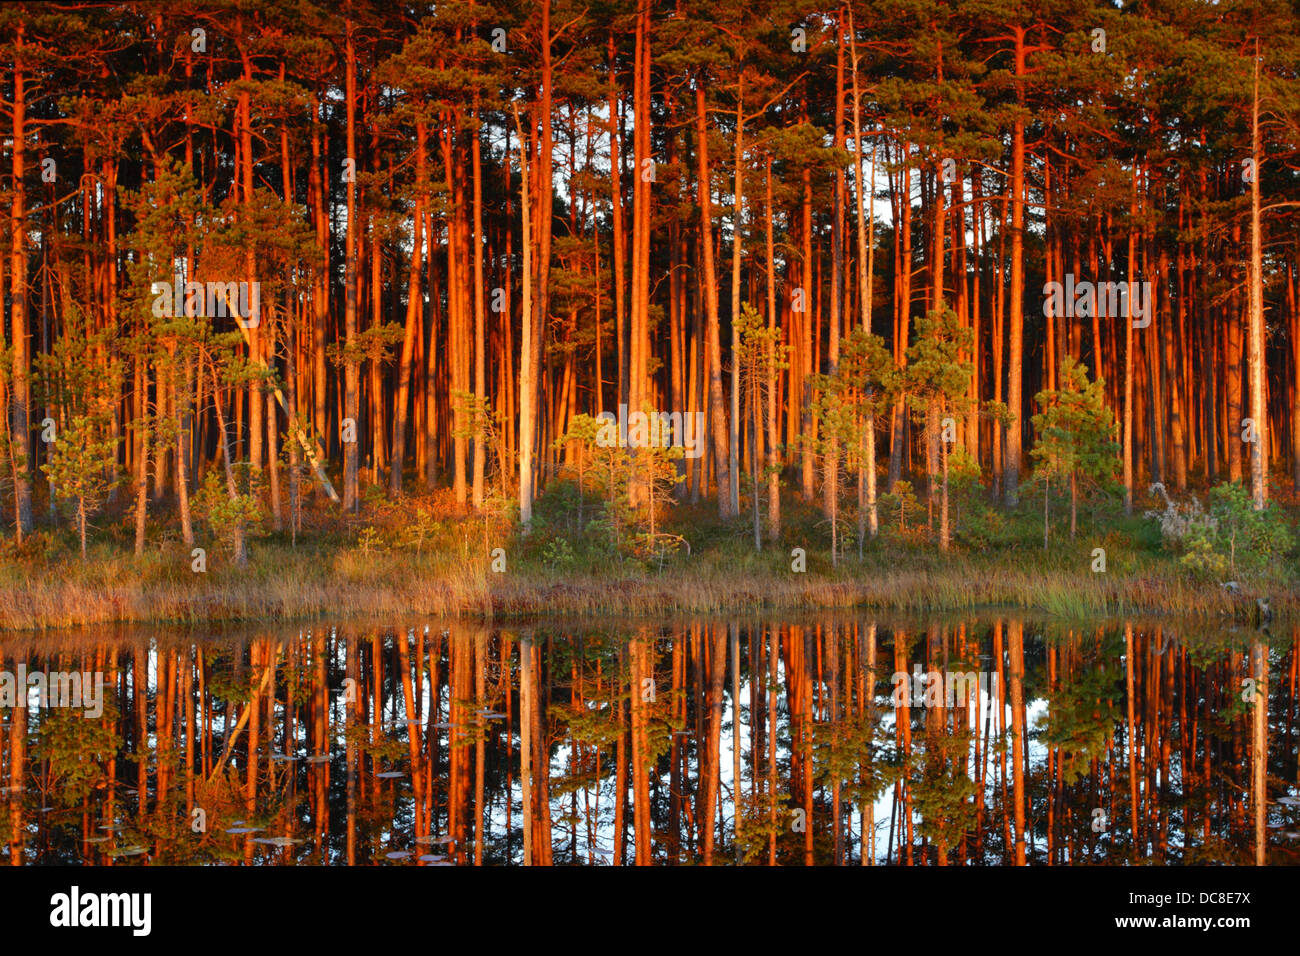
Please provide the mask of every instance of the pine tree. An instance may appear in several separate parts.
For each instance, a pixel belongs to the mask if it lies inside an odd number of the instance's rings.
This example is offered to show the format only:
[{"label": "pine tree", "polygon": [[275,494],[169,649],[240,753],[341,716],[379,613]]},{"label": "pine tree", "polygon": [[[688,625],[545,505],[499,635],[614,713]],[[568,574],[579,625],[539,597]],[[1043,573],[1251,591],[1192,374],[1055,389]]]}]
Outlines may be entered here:
[{"label": "pine tree", "polygon": [[1115,424],[1113,414],[1104,404],[1105,386],[1101,378],[1088,381],[1086,368],[1068,356],[1061,362],[1061,388],[1039,391],[1035,400],[1043,410],[1032,418],[1038,439],[1031,453],[1037,464],[1034,478],[1043,484],[1044,504],[1044,549],[1048,545],[1050,486],[1053,478],[1069,483],[1071,508],[1071,537],[1077,531],[1077,506],[1080,484],[1095,484],[1109,489],[1115,472],[1115,463],[1119,445],[1114,439]]}]

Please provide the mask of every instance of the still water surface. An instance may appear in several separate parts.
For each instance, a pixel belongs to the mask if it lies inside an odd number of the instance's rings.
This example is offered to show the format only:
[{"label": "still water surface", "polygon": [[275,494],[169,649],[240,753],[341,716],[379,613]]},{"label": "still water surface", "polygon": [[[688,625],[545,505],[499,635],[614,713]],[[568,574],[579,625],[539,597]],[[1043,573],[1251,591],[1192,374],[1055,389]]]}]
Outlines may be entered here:
[{"label": "still water surface", "polygon": [[[972,864],[1295,863],[1300,861],[1297,662],[1293,632],[1170,619],[1067,623],[1003,613],[909,620],[857,612],[806,616],[485,624],[432,620],[277,625],[213,632],[133,627],[0,639],[0,862],[35,864],[473,865],[479,864]],[[3,693],[26,677],[29,696]]]}]

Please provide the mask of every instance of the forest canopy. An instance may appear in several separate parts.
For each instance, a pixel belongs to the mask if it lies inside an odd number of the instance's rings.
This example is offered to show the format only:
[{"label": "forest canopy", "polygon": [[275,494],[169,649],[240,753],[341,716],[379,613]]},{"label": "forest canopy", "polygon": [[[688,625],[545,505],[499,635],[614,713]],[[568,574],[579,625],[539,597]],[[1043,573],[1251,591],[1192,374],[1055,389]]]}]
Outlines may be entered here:
[{"label": "forest canopy", "polygon": [[[941,549],[950,543],[950,492],[974,484],[1008,507],[1038,478],[1078,495],[1115,487],[1131,514],[1134,498],[1242,481],[1255,511],[1300,482],[1300,13],[1280,0],[1142,3],[884,0],[815,7],[795,2],[599,2],[241,2],[5,4],[0,10],[0,172],[2,485],[5,524],[19,540],[69,502],[85,545],[88,518],[112,503],[132,516],[136,552],[164,524],[192,546],[196,518],[226,532],[237,559],[263,523],[297,529],[304,499],[356,514],[368,500],[441,490],[462,514],[507,509],[526,528],[548,488],[598,478],[656,537],[665,507],[712,500],[721,519],[751,520],[756,544],[780,539],[783,497],[818,505],[832,535],[875,536],[886,506],[906,520],[907,496],[924,485]],[[650,441],[603,465],[589,423],[614,411],[704,423],[697,456]]]}]

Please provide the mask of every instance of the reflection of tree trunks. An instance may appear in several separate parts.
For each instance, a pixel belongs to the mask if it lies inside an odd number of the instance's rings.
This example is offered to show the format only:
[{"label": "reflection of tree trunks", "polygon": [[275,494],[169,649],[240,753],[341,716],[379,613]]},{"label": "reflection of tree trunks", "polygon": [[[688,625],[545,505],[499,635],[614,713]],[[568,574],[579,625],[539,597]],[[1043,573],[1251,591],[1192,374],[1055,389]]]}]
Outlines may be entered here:
[{"label": "reflection of tree trunks", "polygon": [[[976,821],[974,855],[976,862],[983,863],[983,851],[985,808],[985,790],[988,767],[988,757],[991,745],[992,715],[998,703],[992,694],[996,692],[991,688],[988,697],[988,711],[983,710],[983,697],[980,698],[984,729],[984,741],[977,754]],[[974,728],[977,739],[979,734],[978,722]]]},{"label": "reflection of tree trunks", "polygon": [[[422,810],[424,800],[423,773],[420,751],[421,730],[416,714],[417,691],[413,684],[410,661],[409,637],[407,631],[401,630],[398,636],[398,645],[404,708],[407,731],[413,796],[414,835],[418,837],[426,835]],[[476,840],[476,855],[479,848]]]},{"label": "reflection of tree trunks", "polygon": [[[588,750],[579,739],[575,728],[570,726],[570,735],[576,773],[582,781],[583,811],[581,818],[585,823],[586,856],[588,865],[594,865],[594,851],[597,840],[595,815],[598,811],[600,778],[598,771],[593,782],[589,777],[588,768],[592,766],[599,767],[600,755],[598,746],[591,748],[593,764],[588,763]],[[570,703],[572,714],[582,714],[587,706],[585,687],[585,669],[587,654],[584,639],[579,635],[576,639],[578,652],[573,658]],[[578,830],[577,787],[570,801],[575,821],[572,831],[571,845],[574,862],[578,859],[576,842]],[[592,781],[596,790],[596,810],[592,805]]]},{"label": "reflection of tree trunks", "polygon": [[[838,737],[840,693],[839,650],[838,635],[835,627],[832,623],[826,633],[826,639],[828,663],[831,674],[830,709],[829,720],[831,724],[832,744],[832,751],[838,750]],[[833,865],[838,866],[843,865],[844,847],[842,827],[842,797],[840,777],[836,773],[831,780],[832,795]]]},{"label": "reflection of tree trunks", "polygon": [[[24,840],[26,829],[23,819],[23,798],[25,789],[26,747],[28,712],[25,693],[16,694],[16,706],[10,710],[9,743],[9,862],[12,867],[22,865],[24,861]],[[21,658],[15,658],[15,667],[26,667],[27,657],[25,652]]]},{"label": "reflection of tree trunks", "polygon": [[626,656],[626,647],[620,646],[618,653],[618,668],[615,680],[614,692],[611,696],[613,705],[617,710],[617,721],[618,735],[616,747],[614,846],[614,864],[621,866],[626,864],[626,837],[627,829],[626,806],[626,793],[628,784],[627,765],[627,737],[623,689],[624,660]]},{"label": "reflection of tree trunks", "polygon": [[799,663],[795,670],[800,688],[800,752],[802,795],[802,806],[805,812],[804,827],[804,866],[814,866],[814,796],[813,731],[811,655],[813,639],[810,629],[792,629],[792,644],[797,644]]},{"label": "reflection of tree trunks", "polygon": [[186,649],[184,656],[185,665],[181,693],[181,699],[185,708],[185,775],[186,797],[186,819],[191,817],[194,805],[195,789],[194,763],[195,755],[195,722],[193,685],[194,671],[194,662],[191,649]]},{"label": "reflection of tree trunks", "polygon": [[1197,787],[1195,764],[1195,743],[1197,728],[1197,713],[1194,704],[1189,713],[1189,697],[1195,702],[1191,685],[1192,675],[1189,667],[1186,648],[1179,648],[1177,661],[1178,671],[1180,711],[1179,720],[1181,750],[1179,763],[1184,776],[1183,787],[1187,797],[1182,804],[1182,822],[1185,835],[1191,833],[1192,796]]},{"label": "reflection of tree trunks", "polygon": [[[1163,637],[1159,628],[1147,641],[1148,663],[1144,688],[1146,703],[1146,716],[1143,722],[1144,785],[1143,789],[1145,830],[1158,860],[1161,848],[1160,841],[1162,807],[1159,800],[1158,778],[1160,771],[1160,757],[1164,735],[1161,693],[1164,669]],[[1162,649],[1160,654],[1154,653],[1157,645]]]},{"label": "reflection of tree trunks", "polygon": [[[382,726],[384,706],[383,683],[383,637],[378,632],[371,634],[370,649],[371,690],[369,721],[369,735],[372,748],[377,747],[382,735]],[[380,781],[374,779],[374,774],[380,771],[380,761],[373,749],[367,765],[363,764],[362,775],[363,787],[367,785],[372,788],[372,792],[378,788]],[[373,474],[377,476],[380,469],[376,468]]]},{"label": "reflection of tree trunks", "polygon": [[[442,637],[449,632],[441,631],[436,633],[428,657],[430,692],[430,723],[442,723],[440,668],[442,652]],[[430,766],[429,811],[431,820],[437,817],[441,784],[442,748],[440,731],[427,734],[427,744],[429,751],[427,758]]]},{"label": "reflection of tree trunks", "polygon": [[452,629],[449,651],[449,771],[448,794],[449,813],[448,834],[455,839],[455,858],[458,863],[464,863],[466,836],[468,827],[470,790],[472,783],[469,764],[471,751],[470,746],[469,717],[466,704],[472,694],[473,668],[473,645],[468,631],[463,626]]},{"label": "reflection of tree trunks", "polygon": [[1138,816],[1138,796],[1135,733],[1134,675],[1133,658],[1133,634],[1131,624],[1125,624],[1126,697],[1127,703],[1127,728],[1128,762],[1130,797],[1130,827],[1132,834],[1132,858],[1136,861],[1141,840]]},{"label": "reflection of tree trunks", "polygon": [[757,627],[749,627],[747,637],[747,658],[749,665],[749,733],[750,779],[749,798],[753,812],[757,815],[759,803],[760,758],[765,748],[765,722],[761,705],[761,677],[764,659],[760,656],[762,637],[762,630]]},{"label": "reflection of tree trunks", "polygon": [[702,753],[700,784],[704,798],[698,817],[704,865],[712,865],[718,808],[720,773],[720,745],[723,711],[726,655],[725,634],[715,625],[707,625],[708,642],[706,653],[706,665],[709,676],[709,686],[707,694],[708,717],[707,738]]},{"label": "reflection of tree trunks", "polygon": [[1258,639],[1252,643],[1251,650],[1252,673],[1254,681],[1252,752],[1251,758],[1252,776],[1252,802],[1254,814],[1255,865],[1262,866],[1266,863],[1267,769],[1268,708],[1267,643]]},{"label": "reflection of tree trunks", "polygon": [[743,799],[742,790],[742,748],[740,732],[741,718],[740,687],[740,657],[739,626],[734,622],[729,622],[729,636],[732,676],[733,737],[732,743],[733,769],[732,795],[733,799],[733,835],[735,842],[735,859],[737,866],[743,862],[740,844],[740,835]]},{"label": "reflection of tree trunks", "polygon": [[[415,808],[416,824],[419,833],[430,834],[431,808],[430,792],[436,775],[436,768],[429,766],[423,752],[427,745],[427,739],[434,735],[429,733],[428,725],[437,721],[436,714],[426,714],[423,709],[424,691],[424,669],[426,657],[425,642],[426,628],[418,631],[416,639],[413,695],[416,718],[421,722],[419,732],[424,737],[417,749],[415,758],[421,769],[422,795]],[[502,667],[503,678],[506,668]],[[508,654],[501,659],[508,660]],[[431,696],[434,690],[431,686]]]},{"label": "reflection of tree trunks", "polygon": [[[867,642],[865,682],[865,692],[859,703],[868,728],[873,728],[868,739],[871,743],[865,750],[866,768],[859,764],[860,778],[864,783],[873,779],[872,754],[874,747],[874,706],[876,655],[876,625],[874,621],[867,628]],[[861,862],[866,865],[875,866],[874,793],[869,791],[864,794],[862,803]]]},{"label": "reflection of tree trunks", "polygon": [[[683,776],[681,763],[685,749],[683,733],[679,730],[674,730],[671,740],[669,755],[669,787],[670,791],[668,841],[668,865],[677,865],[681,855],[681,829],[683,802]],[[685,690],[687,647],[686,639],[673,640],[672,651],[672,724],[678,728],[684,727],[686,714],[686,701]]]},{"label": "reflection of tree trunks", "polygon": [[[312,735],[313,755],[318,760],[312,767],[316,812],[315,838],[321,846],[328,827],[329,763],[327,759],[330,747],[328,726],[330,714],[325,638],[323,634],[314,634],[312,649],[314,669],[313,686],[313,731]],[[200,689],[202,694],[202,669],[200,669]],[[206,750],[204,759],[206,767],[207,758]],[[203,660],[200,656],[200,668]]]},{"label": "reflection of tree trunks", "polygon": [[1008,622],[1008,649],[1010,657],[1010,693],[1012,712],[1013,751],[1012,760],[1015,825],[1015,864],[1021,866],[1026,865],[1025,806],[1025,761],[1026,757],[1025,734],[1025,707],[1023,681],[1024,673],[1023,632],[1023,621],[1013,619]]},{"label": "reflection of tree trunks", "polygon": [[768,860],[769,866],[776,866],[777,788],[776,768],[777,746],[777,704],[779,691],[778,678],[778,653],[779,631],[773,627],[768,633],[767,640],[768,650],[768,758],[767,782],[769,805],[769,823],[771,830],[769,841]]},{"label": "reflection of tree trunks", "polygon": [[[1051,795],[1047,802],[1047,828],[1046,832],[1047,846],[1046,864],[1050,866],[1057,862],[1058,842],[1056,836],[1056,828],[1058,821],[1056,810],[1061,793],[1061,748],[1051,744],[1048,748],[1048,772],[1052,785]],[[1056,647],[1048,646],[1047,651],[1049,714],[1050,719],[1056,695]]]},{"label": "reflection of tree trunks", "polygon": [[1167,648],[1162,657],[1160,743],[1160,786],[1159,790],[1160,858],[1164,861],[1168,846],[1168,832],[1171,813],[1169,809],[1170,797],[1170,767],[1173,729],[1174,687],[1176,652]]},{"label": "reflection of tree trunks", "polygon": [[[693,849],[699,846],[701,839],[699,820],[703,805],[704,791],[703,785],[704,779],[703,773],[707,759],[706,746],[707,707],[704,688],[707,657],[703,628],[698,622],[691,625],[691,655],[693,663],[692,671],[693,719],[692,733],[695,744],[697,767],[695,800],[687,803],[689,844]],[[684,776],[689,778],[689,755],[684,770]]]},{"label": "reflection of tree trunks", "polygon": [[[751,863],[819,862],[876,862],[871,730],[877,665],[906,674],[910,699],[893,710],[898,763],[884,860],[890,864],[1014,862],[1054,865],[1097,862],[1117,849],[1125,860],[1211,859],[1268,862],[1268,788],[1270,716],[1277,719],[1273,770],[1290,782],[1300,656],[1287,650],[1273,701],[1266,634],[1246,653],[1225,650],[1221,661],[1195,665],[1166,629],[1110,631],[1073,632],[1044,645],[1043,694],[1051,727],[1121,723],[1096,751],[1066,737],[1029,754],[1024,624],[998,622],[981,632],[932,626],[917,637],[897,631],[881,662],[876,629],[865,622],[845,628],[756,628],[750,631],[750,675],[743,674],[744,625],[692,625],[665,655],[665,699],[648,693],[656,673],[652,633],[621,643],[626,670],[576,638],[554,688],[568,706],[549,726],[545,715],[552,648],[530,645],[519,676],[506,666],[496,677],[486,669],[511,658],[510,639],[484,630],[453,634],[449,656],[453,746],[445,769],[431,765],[425,734],[449,715],[425,702],[423,658],[425,639],[398,632],[390,641],[314,634],[291,643],[285,671],[276,670],[281,649],[263,637],[225,652],[210,672],[204,647],[125,642],[121,670],[112,646],[36,659],[31,667],[102,671],[117,715],[104,717],[129,762],[94,756],[105,776],[68,822],[86,838],[121,809],[157,854],[172,852],[165,829],[201,804],[214,821],[207,782],[236,781],[232,814],[319,841],[313,862],[343,861],[345,828],[329,826],[330,807],[347,805],[347,854],[356,865],[371,863],[383,814],[392,806],[413,836],[460,833],[448,855],[482,865],[495,821],[503,823],[506,859],[519,860],[519,803],[492,804],[511,792],[523,763],[527,801],[524,828],[530,863],[543,866],[551,856],[548,733],[556,734],[563,782],[561,854],[594,863],[614,844],[633,863],[725,862],[727,840],[744,827],[770,827],[770,835],[746,846]],[[11,860],[43,861],[58,843],[45,818],[23,819],[36,794],[60,793],[59,764],[41,756],[36,708],[0,729],[0,824]],[[994,675],[987,710],[958,695],[920,708],[909,667],[943,674],[979,657],[991,630]],[[375,676],[388,669],[381,687],[408,722],[408,741],[389,757],[368,748],[369,731],[385,719]],[[621,773],[615,764],[614,709],[600,711],[612,736],[597,749],[569,716],[610,698],[622,709]],[[267,748],[327,758],[343,733],[348,787],[329,787],[330,763],[285,765],[260,759]],[[745,721],[742,678],[749,681],[748,730],[733,724],[730,785],[721,781],[721,741],[729,705],[738,724]],[[402,767],[409,750],[411,788],[375,779],[364,755]],[[1124,704],[1096,695],[1089,675],[1119,678]],[[689,731],[666,740],[663,760],[650,757],[661,718]],[[935,791],[964,773],[975,786],[963,804]],[[239,863],[262,861],[252,836],[230,844]],[[485,726],[482,712],[492,701],[504,702],[510,723]],[[512,763],[514,713],[527,740],[521,763]],[[1089,830],[1094,808],[1105,810],[1110,836]],[[440,807],[429,796],[441,773],[450,798]],[[1251,706],[1241,712],[1242,677],[1256,681]],[[352,693],[340,702],[338,683],[346,674]],[[300,804],[309,817],[296,827],[292,808]],[[274,823],[265,822],[268,800],[279,809]]]},{"label": "reflection of tree trunks", "polygon": [[[477,867],[482,865],[483,844],[485,833],[484,827],[485,761],[486,723],[480,712],[485,708],[487,635],[481,627],[475,631],[474,648],[474,660],[475,698],[477,710],[474,721],[475,743],[475,819],[474,862]],[[475,485],[479,484],[480,474],[478,464],[484,453],[481,445],[476,448]]]},{"label": "reflection of tree trunks", "polygon": [[[260,730],[259,683],[253,684],[253,691],[246,709],[248,716],[247,749],[245,783],[245,810],[249,820],[253,819],[256,807],[256,787],[259,762],[258,751]],[[250,646],[250,681],[259,681],[259,668],[266,668],[262,676],[269,678],[274,669],[267,666],[263,658],[264,647],[262,641],[254,640]],[[244,857],[246,865],[251,865],[253,860],[252,832],[245,836]]]},{"label": "reflection of tree trunks", "polygon": [[514,776],[511,761],[514,748],[513,739],[515,716],[515,699],[511,692],[514,682],[514,676],[509,665],[512,658],[512,636],[506,632],[502,632],[499,637],[499,656],[501,676],[500,692],[505,700],[504,742],[505,746],[505,812],[506,816],[505,835],[506,857],[507,861],[513,861],[513,798]]},{"label": "reflection of tree trunks", "polygon": [[356,794],[357,772],[354,758],[356,749],[351,730],[360,701],[358,674],[358,650],[355,636],[349,635],[347,639],[345,660],[346,676],[353,683],[344,685],[353,689],[353,700],[349,701],[346,695],[343,702],[345,740],[347,857],[348,865],[356,865]]},{"label": "reflection of tree trunks", "polygon": [[535,690],[532,663],[533,658],[531,636],[525,633],[520,641],[520,688],[521,770],[523,849],[523,865],[533,866],[533,834],[532,829],[533,811],[532,774],[532,728],[531,715]]},{"label": "reflection of tree trunks", "polygon": [[633,780],[635,862],[639,867],[652,863],[652,840],[649,789],[648,740],[646,727],[648,718],[648,705],[653,697],[653,682],[652,671],[647,659],[647,636],[643,633],[630,642],[632,692],[631,703],[631,740]]},{"label": "reflection of tree trunks", "polygon": [[[1283,754],[1292,754],[1294,751],[1292,746],[1297,684],[1298,673],[1296,668],[1300,661],[1295,641],[1297,628],[1292,627],[1292,649],[1285,654],[1285,677],[1279,680],[1279,691],[1284,690],[1281,685],[1289,681],[1290,687],[1289,693],[1280,693],[1280,700],[1283,705],[1283,713],[1279,715],[1279,721],[1282,725],[1282,739],[1281,750]],[[1282,769],[1284,774],[1289,767],[1285,764]]]},{"label": "reflection of tree trunks", "polygon": [[[896,709],[896,741],[903,755],[904,777],[895,787],[895,804],[902,802],[900,808],[905,815],[899,838],[900,860],[911,866],[913,862],[911,823],[911,802],[909,781],[910,773],[911,737],[910,691],[901,696],[899,704]],[[893,636],[894,648],[894,672],[903,674],[906,688],[911,688],[907,656],[907,640],[905,632],[896,629]]]},{"label": "reflection of tree trunks", "polygon": [[543,673],[541,648],[534,645],[531,649],[535,691],[531,698],[532,706],[531,720],[532,732],[534,787],[535,798],[534,805],[535,851],[538,865],[548,866],[552,864],[551,826],[549,792],[549,763],[550,759],[549,740],[545,733],[544,711],[546,700],[542,693],[547,689],[539,683]]},{"label": "reflection of tree trunks", "polygon": [[[942,781],[947,772],[947,758],[945,752],[946,738],[948,734],[947,713],[941,688],[939,706],[926,705],[925,714],[925,746],[927,774],[932,781]],[[934,672],[940,675],[946,674],[946,632],[941,632],[938,623],[931,623],[927,631],[927,672]],[[940,866],[948,866],[950,835],[944,820],[937,818],[935,829],[936,864]]]},{"label": "reflection of tree trunks", "polygon": [[[1246,722],[1245,718],[1239,717],[1232,721],[1231,728],[1232,735],[1228,747],[1230,764],[1234,769],[1232,776],[1235,780],[1237,786],[1231,786],[1229,791],[1230,815],[1229,833],[1234,836],[1243,831],[1246,825],[1246,807],[1245,794],[1248,786],[1243,778],[1248,758],[1249,742],[1243,740],[1243,729]],[[1245,665],[1239,652],[1233,651],[1228,671],[1234,678],[1242,673]]]},{"label": "reflection of tree trunks", "polygon": [[174,649],[158,655],[156,719],[157,765],[157,803],[159,808],[167,806],[171,783],[171,757],[173,746],[174,710],[176,703],[174,689],[176,678],[176,653]]},{"label": "reflection of tree trunks", "polygon": [[[139,813],[143,816],[147,808],[148,781],[147,770],[148,739],[147,728],[147,692],[143,652],[133,653],[132,668],[133,710],[135,721],[135,731],[134,748],[137,772],[137,796]],[[227,715],[227,727],[230,721]]]}]

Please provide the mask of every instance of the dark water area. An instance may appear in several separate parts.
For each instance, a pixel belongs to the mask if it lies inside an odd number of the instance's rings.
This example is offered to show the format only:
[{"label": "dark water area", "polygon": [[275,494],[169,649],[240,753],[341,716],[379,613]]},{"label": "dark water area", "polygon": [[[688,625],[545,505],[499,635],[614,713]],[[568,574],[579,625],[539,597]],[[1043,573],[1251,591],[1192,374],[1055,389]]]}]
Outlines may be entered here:
[{"label": "dark water area", "polygon": [[348,865],[656,864],[847,865],[1293,864],[1300,860],[1300,781],[1296,643],[1290,626],[1263,630],[1172,618],[1075,623],[996,613],[918,619],[848,612],[802,616],[491,624],[424,620],[193,630],[132,626],[0,639],[0,864],[137,866],[151,864]]}]

